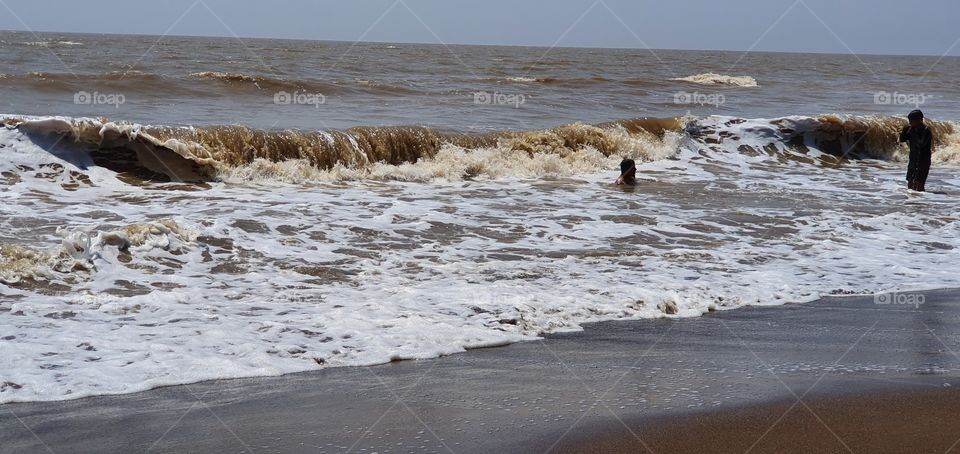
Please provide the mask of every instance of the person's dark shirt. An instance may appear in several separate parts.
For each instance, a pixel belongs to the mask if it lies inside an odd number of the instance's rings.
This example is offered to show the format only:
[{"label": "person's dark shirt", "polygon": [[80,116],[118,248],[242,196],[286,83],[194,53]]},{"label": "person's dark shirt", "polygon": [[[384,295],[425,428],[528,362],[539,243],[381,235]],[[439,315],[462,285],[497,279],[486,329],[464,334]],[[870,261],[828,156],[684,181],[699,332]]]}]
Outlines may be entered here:
[{"label": "person's dark shirt", "polygon": [[910,150],[910,159],[916,159],[929,160],[932,154],[933,134],[929,127],[924,125],[919,127],[915,127],[902,131],[900,137],[900,142],[908,142]]}]

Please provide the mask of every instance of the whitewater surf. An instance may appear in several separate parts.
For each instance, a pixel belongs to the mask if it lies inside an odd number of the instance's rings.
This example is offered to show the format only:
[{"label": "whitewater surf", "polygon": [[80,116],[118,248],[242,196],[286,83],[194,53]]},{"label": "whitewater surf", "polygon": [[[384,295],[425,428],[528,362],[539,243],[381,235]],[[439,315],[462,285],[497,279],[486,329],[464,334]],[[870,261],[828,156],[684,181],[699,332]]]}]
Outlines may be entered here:
[{"label": "whitewater surf", "polygon": [[[325,367],[375,364],[398,359],[427,358],[579,328],[583,323],[613,319],[696,315],[748,305],[810,301],[824,295],[939,287],[960,284],[952,270],[960,235],[953,199],[929,193],[921,210],[899,203],[903,150],[894,138],[903,121],[897,118],[821,116],[760,119],[717,117],[617,121],[596,125],[576,124],[536,131],[463,134],[417,127],[359,128],[340,131],[266,131],[240,127],[183,128],[146,126],[105,120],[8,116],[0,133],[6,234],[0,252],[1,309],[14,342],[0,343],[0,350],[19,366],[6,372],[2,401],[51,400],[131,391],[208,379],[282,374]],[[622,157],[637,158],[643,183],[633,192],[614,191],[610,185]],[[955,166],[954,123],[934,122],[939,166]],[[939,178],[934,185],[951,193],[960,180]],[[887,251],[866,261],[860,250]]]}]

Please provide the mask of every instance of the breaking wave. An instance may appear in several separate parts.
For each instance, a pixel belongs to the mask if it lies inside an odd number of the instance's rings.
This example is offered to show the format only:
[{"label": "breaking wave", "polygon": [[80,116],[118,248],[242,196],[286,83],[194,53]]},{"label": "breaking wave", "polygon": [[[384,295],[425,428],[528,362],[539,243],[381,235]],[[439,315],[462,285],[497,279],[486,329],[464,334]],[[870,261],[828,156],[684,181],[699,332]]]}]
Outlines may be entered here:
[{"label": "breaking wave", "polygon": [[[89,119],[47,118],[6,118],[4,123],[37,142],[67,143],[96,166],[113,171],[124,182],[135,184],[147,182],[205,182],[256,183],[280,182],[302,184],[356,180],[404,181],[419,182],[577,175],[615,168],[622,157],[649,162],[676,156],[684,140],[692,140],[709,149],[737,153],[758,152],[779,153],[783,159],[793,159],[787,151],[807,153],[813,150],[832,157],[832,161],[859,159],[905,160],[906,150],[897,137],[907,120],[893,117],[866,117],[827,115],[816,117],[792,117],[750,120],[730,117],[635,119],[591,125],[578,122],[543,131],[505,131],[482,134],[443,132],[423,127],[358,127],[339,131],[261,130],[238,126],[200,127],[162,127]],[[928,121],[936,136],[936,162],[960,163],[960,131],[953,122]]]},{"label": "breaking wave", "polygon": [[237,126],[194,128],[154,127],[89,119],[25,119],[7,118],[5,123],[40,141],[45,137],[66,138],[66,142],[88,154],[96,165],[116,172],[129,180],[199,182],[222,180],[235,182],[275,180],[300,183],[365,179],[419,181],[576,174],[608,167],[610,161],[625,157],[648,161],[676,154],[683,124],[677,119],[641,119],[596,125],[572,124],[548,130],[483,134],[446,133],[422,127],[359,127],[341,131],[266,131]]}]

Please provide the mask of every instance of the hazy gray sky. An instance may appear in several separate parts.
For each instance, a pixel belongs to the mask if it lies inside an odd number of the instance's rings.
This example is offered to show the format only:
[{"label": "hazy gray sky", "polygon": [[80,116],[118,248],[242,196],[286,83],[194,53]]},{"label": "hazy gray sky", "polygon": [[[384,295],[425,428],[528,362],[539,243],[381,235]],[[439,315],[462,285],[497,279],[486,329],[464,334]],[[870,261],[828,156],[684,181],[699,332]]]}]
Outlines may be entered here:
[{"label": "hazy gray sky", "polygon": [[292,38],[325,40],[446,43],[551,46],[634,47],[776,51],[897,54],[960,55],[960,0],[685,0],[667,1],[621,0],[177,0],[145,1],[139,0],[0,0],[0,29],[72,32],[195,35]]}]

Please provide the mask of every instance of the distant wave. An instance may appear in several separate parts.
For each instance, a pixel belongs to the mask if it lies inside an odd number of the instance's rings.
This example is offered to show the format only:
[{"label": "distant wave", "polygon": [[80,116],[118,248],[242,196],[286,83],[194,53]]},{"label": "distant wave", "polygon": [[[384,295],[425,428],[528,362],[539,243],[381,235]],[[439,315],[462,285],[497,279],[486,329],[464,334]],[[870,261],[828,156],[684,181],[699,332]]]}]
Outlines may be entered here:
[{"label": "distant wave", "polygon": [[60,47],[81,46],[85,44],[81,42],[55,39],[53,40],[44,41],[28,42],[24,42],[20,44],[29,46],[46,47],[50,48],[55,47]]},{"label": "distant wave", "polygon": [[571,86],[573,87],[586,86],[603,83],[612,82],[610,79],[598,76],[587,78],[569,78],[547,77],[512,76],[501,79],[495,79],[494,82],[501,83],[532,84],[557,85],[562,86]]},{"label": "distant wave", "polygon": [[743,87],[759,87],[758,83],[753,77],[747,76],[732,76],[713,73],[705,73],[681,78],[675,78],[670,80],[688,82],[703,85],[717,85]]},{"label": "distant wave", "polygon": [[212,71],[190,73],[189,78],[200,80],[215,81],[238,86],[251,85],[261,89],[284,90],[303,90],[330,95],[346,93],[354,91],[384,95],[395,95],[418,94],[417,90],[407,87],[363,79],[357,79],[341,81],[325,81],[290,79],[284,79],[270,76]]},{"label": "distant wave", "polygon": [[7,75],[6,78],[16,81],[40,81],[61,82],[80,81],[87,82],[114,81],[128,79],[160,79],[162,76],[135,70],[128,71],[113,71],[96,74],[83,74],[36,71],[23,74],[11,75]]},{"label": "distant wave", "polygon": [[534,77],[527,77],[518,76],[514,77],[507,77],[505,80],[509,82],[526,83],[534,83],[539,81],[539,79]]},{"label": "distant wave", "polygon": [[[609,83],[618,83],[631,86],[642,87],[659,85],[663,84],[663,80],[639,79],[613,80],[599,76],[584,78],[543,77],[523,76],[510,76],[505,78],[493,79],[487,79],[483,81],[504,84],[523,84],[528,85],[537,84],[555,86],[581,87]],[[671,79],[670,80],[713,86],[746,87],[758,87],[759,85],[755,79],[749,76],[729,76],[710,73]]]},{"label": "distant wave", "polygon": [[271,80],[265,77],[252,76],[236,73],[230,73],[214,71],[205,71],[203,72],[196,72],[189,75],[190,77],[199,79],[218,80],[228,82],[242,82],[259,83]]},{"label": "distant wave", "polygon": [[84,89],[101,85],[118,86],[122,84],[125,94],[134,96],[139,90],[154,89],[168,89],[174,85],[186,90],[201,92],[209,89],[209,84],[218,84],[226,90],[255,88],[259,90],[276,91],[305,91],[327,95],[358,93],[392,96],[417,94],[421,92],[411,87],[362,79],[357,79],[326,81],[289,79],[260,75],[211,71],[197,72],[184,75],[159,74],[135,70],[127,71],[111,71],[97,74],[35,71],[21,74],[0,74],[0,78],[13,83],[29,84],[32,89]]}]

